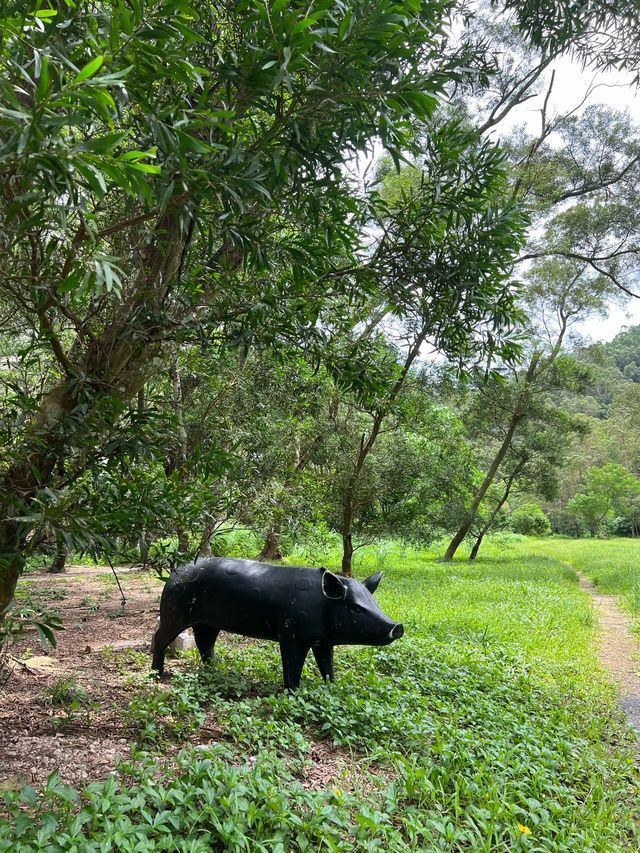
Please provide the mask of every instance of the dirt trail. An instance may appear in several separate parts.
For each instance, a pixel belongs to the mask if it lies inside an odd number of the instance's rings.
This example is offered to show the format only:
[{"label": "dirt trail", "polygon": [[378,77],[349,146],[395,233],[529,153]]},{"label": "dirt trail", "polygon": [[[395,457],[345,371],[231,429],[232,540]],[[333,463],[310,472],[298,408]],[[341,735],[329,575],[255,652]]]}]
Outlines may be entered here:
[{"label": "dirt trail", "polygon": [[619,684],[621,693],[620,705],[627,715],[629,723],[640,732],[640,649],[633,635],[631,617],[618,605],[614,596],[601,593],[591,581],[581,573],[577,572],[581,588],[590,594],[594,603],[600,625],[599,648],[599,658],[602,665]]},{"label": "dirt trail", "polygon": [[[55,582],[58,580],[63,583],[65,579],[71,578],[100,576],[105,575],[113,575],[112,569],[108,566],[99,566],[75,564],[73,565],[68,565],[63,573],[31,572],[23,576],[23,580],[28,581],[40,581]],[[114,568],[117,575],[134,574],[139,574],[144,577],[144,571],[141,566],[115,566]]]},{"label": "dirt trail", "polygon": [[[80,786],[90,781],[104,779],[116,766],[118,756],[129,759],[132,733],[126,710],[138,686],[130,678],[135,673],[144,679],[149,669],[150,639],[155,629],[162,586],[158,578],[135,570],[117,567],[127,600],[124,608],[109,568],[69,566],[69,571],[61,575],[29,574],[19,584],[36,603],[45,604],[59,611],[66,629],[58,634],[56,649],[42,649],[35,633],[30,631],[11,646],[12,675],[0,674],[0,790],[18,790],[27,783],[42,789],[51,771],[58,770],[63,781]],[[367,783],[359,774],[356,761],[344,750],[324,742],[315,743],[308,757],[312,763],[305,771],[303,784],[311,790],[334,784],[344,788],[350,778],[360,786]],[[204,725],[185,742],[205,745],[223,738],[213,705]],[[223,635],[222,644],[239,647],[255,641],[233,635]],[[189,665],[184,660],[174,659],[170,668],[175,672]],[[179,749],[178,744],[167,748],[169,756]]]}]

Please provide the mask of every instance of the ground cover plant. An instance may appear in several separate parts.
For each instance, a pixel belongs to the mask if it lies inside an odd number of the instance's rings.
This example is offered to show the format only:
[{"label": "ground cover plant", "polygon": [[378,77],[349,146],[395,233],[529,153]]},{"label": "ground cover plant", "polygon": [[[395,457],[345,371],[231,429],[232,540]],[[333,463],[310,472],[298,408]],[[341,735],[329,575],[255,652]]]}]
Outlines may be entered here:
[{"label": "ground cover plant", "polygon": [[[302,689],[293,695],[282,692],[276,644],[220,642],[217,665],[204,669],[191,652],[178,662],[169,685],[148,681],[145,656],[126,657],[132,697],[124,712],[135,750],[118,775],[76,791],[52,775],[42,797],[32,788],[5,795],[5,822],[0,830],[0,850],[265,850],[611,851],[636,848],[640,842],[636,804],[640,780],[633,762],[632,740],[615,703],[615,694],[597,668],[592,645],[594,625],[588,598],[580,591],[573,571],[551,555],[524,555],[524,547],[511,539],[495,540],[476,564],[442,564],[431,554],[393,543],[358,553],[356,569],[360,577],[382,566],[387,571],[377,594],[384,609],[404,621],[406,633],[402,641],[384,649],[340,648],[336,654],[337,684],[325,688],[310,665],[304,668]],[[312,781],[313,754],[328,749],[337,761],[331,780]],[[326,561],[334,569],[341,556],[335,549]]]}]

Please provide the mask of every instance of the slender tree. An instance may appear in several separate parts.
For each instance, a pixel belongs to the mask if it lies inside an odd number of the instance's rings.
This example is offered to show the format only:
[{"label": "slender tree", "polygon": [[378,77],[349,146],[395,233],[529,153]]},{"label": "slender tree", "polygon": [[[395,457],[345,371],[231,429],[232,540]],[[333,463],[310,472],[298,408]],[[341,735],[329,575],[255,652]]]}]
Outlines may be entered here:
[{"label": "slender tree", "polygon": [[489,405],[496,404],[499,417],[499,437],[482,481],[474,496],[464,519],[446,549],[443,559],[451,560],[473,526],[478,510],[494,481],[520,431],[527,426],[536,415],[541,397],[553,386],[555,370],[567,335],[572,325],[585,317],[606,313],[609,301],[618,292],[606,276],[593,276],[587,272],[589,266],[568,261],[547,260],[531,271],[527,295],[528,308],[532,322],[529,327],[530,345],[526,367],[514,370],[511,380],[511,392],[506,398],[492,399],[490,388],[485,389]]}]

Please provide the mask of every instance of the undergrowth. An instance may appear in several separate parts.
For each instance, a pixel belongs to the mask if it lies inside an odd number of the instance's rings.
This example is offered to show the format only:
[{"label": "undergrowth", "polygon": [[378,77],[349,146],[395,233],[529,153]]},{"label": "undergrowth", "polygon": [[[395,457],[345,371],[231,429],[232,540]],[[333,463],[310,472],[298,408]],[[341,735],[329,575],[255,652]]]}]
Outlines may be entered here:
[{"label": "undergrowth", "polygon": [[[382,607],[405,623],[406,637],[388,647],[336,649],[337,684],[325,687],[310,662],[304,670],[302,688],[293,695],[282,691],[278,648],[270,643],[218,644],[216,664],[204,667],[189,653],[169,684],[150,682],[144,674],[131,675],[133,696],[125,715],[135,744],[134,757],[115,775],[78,793],[53,776],[41,798],[31,789],[5,795],[7,821],[0,831],[0,850],[237,851],[600,851],[604,853],[640,847],[637,817],[638,775],[629,734],[615,704],[615,695],[597,669],[592,649],[593,621],[589,604],[570,569],[548,556],[520,559],[507,556],[508,544],[499,540],[474,567],[460,561],[446,566],[404,546],[388,544],[383,558],[387,573],[378,592]],[[329,742],[345,768],[341,778],[317,790],[307,782],[316,743]],[[380,566],[375,552],[360,561],[360,575]]]}]

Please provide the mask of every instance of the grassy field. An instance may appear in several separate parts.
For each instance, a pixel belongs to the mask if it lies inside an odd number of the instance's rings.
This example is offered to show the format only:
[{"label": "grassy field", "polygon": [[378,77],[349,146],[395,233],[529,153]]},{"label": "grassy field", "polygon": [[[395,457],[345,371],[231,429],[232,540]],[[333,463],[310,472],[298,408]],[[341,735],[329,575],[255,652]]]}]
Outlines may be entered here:
[{"label": "grassy field", "polygon": [[[594,621],[587,596],[581,592],[563,550],[533,553],[525,540],[507,539],[492,542],[476,565],[438,563],[433,555],[392,544],[361,554],[356,570],[360,577],[384,567],[386,573],[377,595],[385,611],[405,622],[405,637],[385,649],[343,648],[336,652],[337,684],[325,688],[311,664],[306,666],[301,690],[291,696],[282,692],[279,656],[276,644],[221,645],[216,666],[202,669],[194,654],[168,687],[147,681],[148,660],[130,655],[132,701],[126,710],[138,751],[119,776],[76,793],[53,776],[43,799],[30,789],[6,796],[6,822],[0,830],[0,850],[237,851],[565,851],[610,853],[640,848],[638,801],[640,782],[630,735],[616,706],[614,693],[598,669],[593,648]],[[327,748],[339,769],[329,784],[309,785],[314,755]],[[203,724],[220,732],[217,744],[198,745],[198,729]],[[337,568],[337,553],[326,562]]]},{"label": "grassy field", "polygon": [[533,549],[536,553],[549,555],[561,560],[585,573],[596,585],[601,592],[619,596],[622,604],[636,617],[636,626],[640,631],[640,539],[596,539],[582,539],[578,540],[550,539],[533,540]]}]

